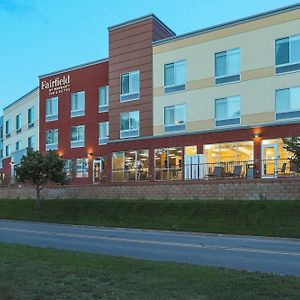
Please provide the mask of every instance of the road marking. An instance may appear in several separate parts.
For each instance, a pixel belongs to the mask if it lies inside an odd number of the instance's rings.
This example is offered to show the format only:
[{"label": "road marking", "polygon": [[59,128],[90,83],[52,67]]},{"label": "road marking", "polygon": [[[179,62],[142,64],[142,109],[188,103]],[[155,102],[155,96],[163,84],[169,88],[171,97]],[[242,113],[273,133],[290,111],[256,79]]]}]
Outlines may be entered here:
[{"label": "road marking", "polygon": [[276,250],[268,249],[264,249],[240,247],[235,247],[214,245],[210,245],[189,243],[163,242],[165,241],[147,240],[136,239],[113,237],[104,237],[92,235],[87,235],[68,233],[62,233],[46,231],[34,230],[4,227],[0,227],[0,231],[14,232],[34,234],[38,234],[52,236],[57,236],[77,238],[87,239],[102,240],[110,241],[127,242],[142,244],[147,244],[160,245],[180,247],[193,248],[211,249],[228,251],[245,252],[259,253],[268,254],[287,255],[292,256],[300,256],[300,252],[292,252]]}]

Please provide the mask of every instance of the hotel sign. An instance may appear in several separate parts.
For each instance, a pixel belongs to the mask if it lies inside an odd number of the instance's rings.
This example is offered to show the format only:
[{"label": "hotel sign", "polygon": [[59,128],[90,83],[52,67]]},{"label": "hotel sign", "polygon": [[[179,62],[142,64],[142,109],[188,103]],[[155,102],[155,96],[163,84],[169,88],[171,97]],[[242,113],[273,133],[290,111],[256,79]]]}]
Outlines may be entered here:
[{"label": "hotel sign", "polygon": [[62,77],[57,77],[54,79],[49,80],[45,80],[41,82],[41,89],[44,90],[48,90],[50,96],[51,95],[55,95],[60,94],[66,92],[70,92],[71,88],[70,90],[71,83],[70,85],[70,75],[65,75]]}]

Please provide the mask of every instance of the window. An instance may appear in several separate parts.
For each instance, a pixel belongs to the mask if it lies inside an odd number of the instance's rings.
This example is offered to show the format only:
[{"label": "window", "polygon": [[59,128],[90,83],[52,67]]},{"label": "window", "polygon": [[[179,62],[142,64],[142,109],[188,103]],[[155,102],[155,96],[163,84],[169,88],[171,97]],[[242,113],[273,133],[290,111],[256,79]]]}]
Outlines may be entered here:
[{"label": "window", "polygon": [[99,94],[98,111],[99,113],[103,112],[107,112],[108,111],[109,103],[109,88],[108,86],[104,86],[99,88]]},{"label": "window", "polygon": [[170,106],[164,108],[164,124],[165,132],[171,132],[185,130],[186,126],[186,107],[185,103],[180,105]]},{"label": "window", "polygon": [[131,151],[112,152],[112,181],[116,182],[131,181],[139,181],[148,179],[148,150],[129,150]]},{"label": "window", "polygon": [[22,147],[22,142],[21,141],[17,141],[16,144],[16,151],[19,151]]},{"label": "window", "polygon": [[128,101],[135,100],[139,99],[140,95],[140,76],[139,71],[135,71],[131,72],[125,73],[121,75],[121,92],[120,101],[123,102]]},{"label": "window", "polygon": [[233,49],[221,52],[215,54],[215,83],[217,84],[221,84],[233,82],[241,80],[240,79],[240,49]]},{"label": "window", "polygon": [[295,35],[293,36],[284,38],[276,40],[275,43],[275,56],[276,70],[276,74],[300,70],[300,35]]},{"label": "window", "polygon": [[99,124],[99,145],[106,144],[107,144],[109,137],[109,122],[102,122],[100,123]]},{"label": "window", "polygon": [[85,92],[83,91],[79,91],[81,92],[72,93],[71,96],[71,117],[75,117],[82,116],[85,114]]},{"label": "window", "polygon": [[28,148],[33,148],[31,149],[35,148],[35,136],[30,136],[32,137],[28,137]]},{"label": "window", "polygon": [[233,125],[240,124],[240,99],[239,95],[234,97],[230,97],[226,98],[218,99],[215,102],[215,110],[216,126],[220,126]]},{"label": "window", "polygon": [[58,148],[58,129],[53,129],[55,130],[50,130],[46,131],[46,144],[45,149],[46,151],[53,150],[57,150]]},{"label": "window", "polygon": [[164,92],[167,93],[181,91],[185,90],[186,78],[186,63],[184,60],[180,61],[179,61],[167,64],[164,65]]},{"label": "window", "polygon": [[81,126],[77,126],[71,127],[71,148],[73,148],[84,147],[85,141],[85,126],[83,125],[79,125]]},{"label": "window", "polygon": [[46,100],[46,122],[58,120],[58,97],[54,97]]},{"label": "window", "polygon": [[16,117],[16,132],[17,134],[21,132],[22,130],[22,114],[18,114]]},{"label": "window", "polygon": [[5,131],[6,135],[6,138],[9,138],[11,134],[11,119],[10,119],[6,121]]},{"label": "window", "polygon": [[79,178],[84,178],[88,177],[88,160],[87,158],[84,158],[80,159],[76,159],[76,177]]},{"label": "window", "polygon": [[135,111],[133,112],[129,112],[121,113],[120,116],[120,128],[120,138],[124,138],[135,137],[139,136],[139,111]]},{"label": "window", "polygon": [[11,154],[11,149],[10,145],[6,145],[5,149],[5,153],[6,157],[9,157]]},{"label": "window", "polygon": [[295,88],[290,88],[278,90],[275,92],[276,112],[276,119],[278,120],[292,118],[296,118],[300,117],[300,87],[293,87]]},{"label": "window", "polygon": [[66,173],[66,176],[69,178],[75,177],[74,176],[75,165],[76,161],[71,159],[65,159],[64,161],[65,165],[64,163],[64,169]]},{"label": "window", "polygon": [[30,107],[32,108],[28,109],[28,129],[32,128],[33,126],[34,128],[34,107]]},{"label": "window", "polygon": [[180,147],[173,147],[171,148],[167,148],[155,149],[154,155],[155,157],[155,179],[158,180],[181,180],[182,178],[182,148]]},{"label": "window", "polygon": [[0,142],[4,141],[3,140],[3,126],[0,126]]}]

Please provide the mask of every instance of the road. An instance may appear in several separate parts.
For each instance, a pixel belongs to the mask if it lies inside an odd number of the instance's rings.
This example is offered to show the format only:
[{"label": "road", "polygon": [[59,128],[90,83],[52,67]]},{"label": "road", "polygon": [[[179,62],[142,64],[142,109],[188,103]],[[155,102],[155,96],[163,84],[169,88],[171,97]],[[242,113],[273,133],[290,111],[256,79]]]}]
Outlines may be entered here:
[{"label": "road", "polygon": [[0,242],[16,243],[37,246],[104,254],[159,261],[170,261],[209,266],[217,266],[240,270],[268,272],[287,275],[295,275],[300,276],[300,240],[256,237],[185,233],[150,230],[143,230],[67,225],[4,220],[0,220]]}]

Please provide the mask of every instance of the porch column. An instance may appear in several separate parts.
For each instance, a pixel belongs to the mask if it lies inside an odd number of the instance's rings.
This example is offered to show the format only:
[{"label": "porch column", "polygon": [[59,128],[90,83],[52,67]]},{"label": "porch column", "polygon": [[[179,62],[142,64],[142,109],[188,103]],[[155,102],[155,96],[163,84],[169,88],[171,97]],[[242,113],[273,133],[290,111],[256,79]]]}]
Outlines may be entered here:
[{"label": "porch column", "polygon": [[258,138],[254,138],[254,162],[256,166],[258,172],[257,175],[260,179],[261,175],[261,139],[260,137]]}]

